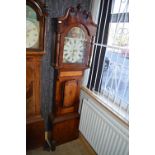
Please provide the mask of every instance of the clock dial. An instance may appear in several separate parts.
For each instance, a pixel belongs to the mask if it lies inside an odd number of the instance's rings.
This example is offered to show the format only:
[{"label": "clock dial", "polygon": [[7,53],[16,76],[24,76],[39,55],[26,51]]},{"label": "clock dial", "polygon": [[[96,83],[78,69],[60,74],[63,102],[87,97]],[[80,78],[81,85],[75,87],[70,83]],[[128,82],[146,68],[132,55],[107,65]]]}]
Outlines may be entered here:
[{"label": "clock dial", "polygon": [[85,49],[85,35],[83,31],[83,30],[78,27],[75,27],[70,30],[65,38],[64,48],[63,57],[63,63],[82,63],[83,61]]},{"label": "clock dial", "polygon": [[39,35],[38,29],[36,25],[32,22],[28,20],[26,22],[26,48],[29,48],[37,46]]},{"label": "clock dial", "polygon": [[37,20],[37,16],[35,11],[29,6],[26,6],[26,48],[35,48],[33,49],[37,48],[35,49],[39,48],[39,27],[40,29],[39,25],[39,21]]}]

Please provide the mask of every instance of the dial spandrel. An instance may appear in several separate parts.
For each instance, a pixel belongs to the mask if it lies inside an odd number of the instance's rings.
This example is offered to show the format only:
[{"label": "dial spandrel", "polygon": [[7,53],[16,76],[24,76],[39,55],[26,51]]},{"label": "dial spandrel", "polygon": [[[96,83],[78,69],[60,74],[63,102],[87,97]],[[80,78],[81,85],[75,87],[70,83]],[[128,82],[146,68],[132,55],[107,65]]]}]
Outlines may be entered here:
[{"label": "dial spandrel", "polygon": [[66,37],[65,38],[64,48],[63,57],[63,63],[81,63],[83,62],[85,49],[86,43],[85,34],[82,29],[79,28],[79,27],[75,27],[73,28],[68,32]]}]

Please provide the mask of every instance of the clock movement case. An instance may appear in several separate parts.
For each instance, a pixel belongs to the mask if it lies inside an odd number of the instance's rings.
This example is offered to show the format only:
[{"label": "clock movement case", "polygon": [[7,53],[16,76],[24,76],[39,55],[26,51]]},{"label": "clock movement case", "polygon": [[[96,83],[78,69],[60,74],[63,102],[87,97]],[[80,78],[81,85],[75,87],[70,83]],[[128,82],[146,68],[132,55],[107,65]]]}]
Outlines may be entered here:
[{"label": "clock movement case", "polygon": [[[93,22],[90,14],[81,11],[81,10],[78,6],[77,9],[69,8],[66,12],[65,16],[55,19],[54,22],[56,26],[55,31],[56,29],[56,48],[55,53],[53,57],[54,77],[53,102],[53,106],[52,111],[54,112],[50,115],[50,119],[52,124],[52,140],[56,141],[57,145],[64,143],[77,138],[79,134],[78,130],[79,120],[79,116],[78,112],[81,81],[83,76],[84,70],[89,67],[89,62],[91,54],[92,48],[92,42],[96,33],[96,26]],[[63,63],[63,53],[65,37],[67,34],[73,27],[78,27],[83,30],[85,34],[87,42],[86,41],[87,47],[85,53],[84,58],[82,63]]]},{"label": "clock movement case", "polygon": [[44,122],[41,116],[40,103],[41,105],[41,87],[40,89],[41,70],[40,72],[42,57],[45,54],[44,49],[44,43],[45,23],[45,15],[43,11],[44,5],[40,3],[36,0],[26,0],[26,5],[30,6],[36,13],[40,25],[39,42],[39,48],[26,48],[26,149],[30,149],[38,147],[43,145],[44,143]]}]

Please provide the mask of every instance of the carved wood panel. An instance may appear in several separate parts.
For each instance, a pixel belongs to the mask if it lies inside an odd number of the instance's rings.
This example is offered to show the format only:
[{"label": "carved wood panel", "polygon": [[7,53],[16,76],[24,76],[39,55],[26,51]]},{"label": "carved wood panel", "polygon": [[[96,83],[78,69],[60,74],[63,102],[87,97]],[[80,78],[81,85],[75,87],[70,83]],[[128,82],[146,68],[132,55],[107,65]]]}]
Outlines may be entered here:
[{"label": "carved wood panel", "polygon": [[78,91],[78,85],[76,80],[72,80],[70,81],[66,81],[64,84],[64,90],[63,103],[63,107],[68,107],[72,106],[76,103],[77,99],[77,94],[78,96],[77,92],[78,94],[77,89]]},{"label": "carved wood panel", "polygon": [[83,76],[83,71],[71,71],[63,70],[57,73],[56,69],[54,73],[58,75],[55,81],[55,88],[54,86],[55,93],[54,98],[55,102],[53,110],[55,116],[58,116],[73,112],[75,112],[78,110],[79,100],[80,89],[82,74]]},{"label": "carved wood panel", "polygon": [[27,122],[34,117],[40,115],[40,97],[41,99],[40,90],[41,92],[40,85],[40,61],[41,57],[35,56],[27,56],[26,63],[26,114]]}]

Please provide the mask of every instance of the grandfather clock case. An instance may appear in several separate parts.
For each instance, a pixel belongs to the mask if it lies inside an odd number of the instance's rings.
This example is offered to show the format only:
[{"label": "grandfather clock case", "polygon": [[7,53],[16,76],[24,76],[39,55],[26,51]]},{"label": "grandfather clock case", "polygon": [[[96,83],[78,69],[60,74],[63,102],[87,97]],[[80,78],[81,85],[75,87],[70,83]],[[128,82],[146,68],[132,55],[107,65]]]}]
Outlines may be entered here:
[{"label": "grandfather clock case", "polygon": [[54,55],[54,65],[53,63],[54,71],[54,83],[53,96],[54,96],[52,112],[53,112],[50,116],[51,121],[53,126],[52,129],[52,139],[55,140],[57,145],[64,143],[77,138],[79,134],[78,130],[79,120],[79,115],[78,111],[79,105],[79,98],[80,94],[81,82],[83,76],[84,70],[89,67],[90,58],[92,49],[92,42],[96,33],[96,26],[93,22],[90,13],[81,10],[80,5],[75,8],[68,8],[64,16],[59,18],[55,19],[56,31],[56,49]]},{"label": "grandfather clock case", "polygon": [[44,122],[41,116],[40,108],[41,96],[40,82],[41,80],[41,70],[40,72],[42,57],[45,53],[44,52],[44,42],[45,22],[45,15],[43,11],[44,5],[40,3],[36,0],[27,0],[26,3],[26,148],[29,149],[41,146],[44,142]]}]

